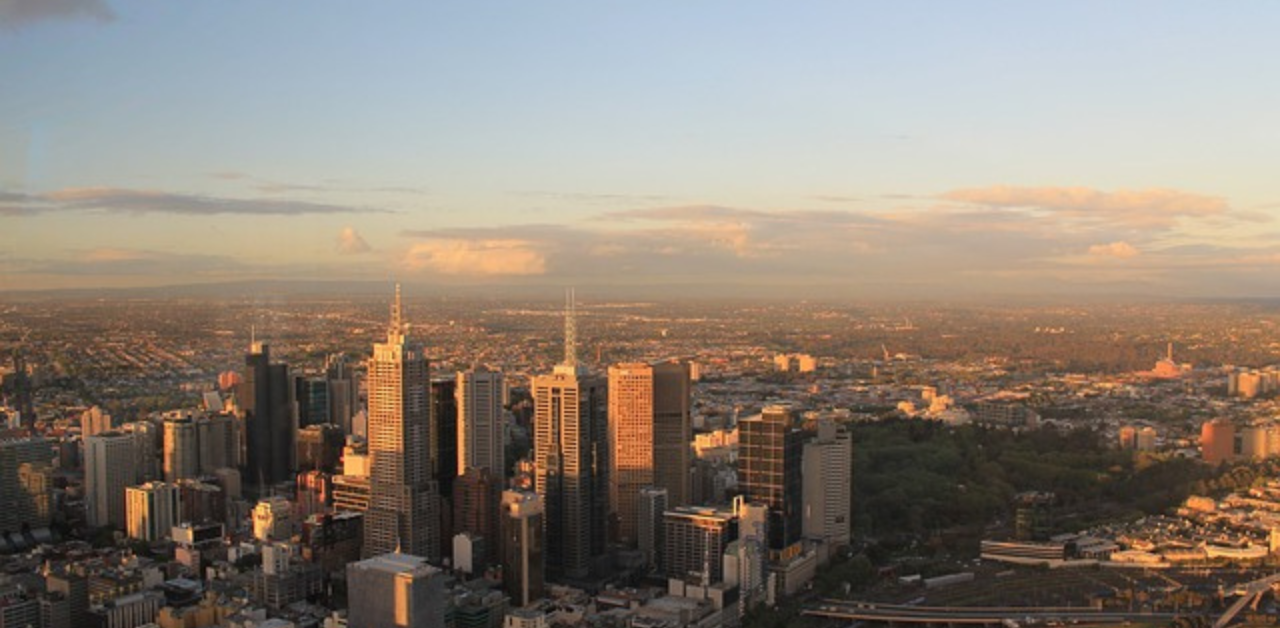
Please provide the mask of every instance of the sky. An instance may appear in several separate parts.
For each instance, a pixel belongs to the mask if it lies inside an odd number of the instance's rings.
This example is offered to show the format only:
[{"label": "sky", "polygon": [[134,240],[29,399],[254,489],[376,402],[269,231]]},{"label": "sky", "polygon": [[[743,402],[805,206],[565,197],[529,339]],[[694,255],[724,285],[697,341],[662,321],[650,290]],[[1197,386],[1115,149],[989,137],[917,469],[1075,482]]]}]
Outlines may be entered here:
[{"label": "sky", "polygon": [[1137,295],[1149,297],[1262,297],[1280,294],[1280,45],[1280,3],[1060,1],[618,2],[161,2],[134,0],[0,0],[0,291],[157,286],[265,279],[395,281],[445,287],[611,286],[656,292],[693,288],[745,296],[788,293],[857,298],[986,295]]}]

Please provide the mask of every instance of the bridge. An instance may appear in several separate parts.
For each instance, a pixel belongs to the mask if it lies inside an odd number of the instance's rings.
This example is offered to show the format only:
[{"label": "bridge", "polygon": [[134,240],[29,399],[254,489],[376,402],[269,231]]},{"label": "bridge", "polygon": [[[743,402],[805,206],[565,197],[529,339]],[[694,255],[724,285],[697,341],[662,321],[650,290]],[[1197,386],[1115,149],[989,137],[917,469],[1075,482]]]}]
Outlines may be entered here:
[{"label": "bridge", "polygon": [[1213,628],[1225,628],[1247,605],[1255,608],[1262,595],[1268,591],[1272,586],[1280,581],[1280,574],[1276,574],[1236,587],[1240,594],[1239,598],[1214,622]]},{"label": "bridge", "polygon": [[1177,613],[1137,612],[1076,607],[932,607],[825,599],[804,610],[805,615],[852,621],[856,620],[895,623],[997,625],[1052,622],[1117,623],[1144,621],[1167,622],[1177,618]]}]

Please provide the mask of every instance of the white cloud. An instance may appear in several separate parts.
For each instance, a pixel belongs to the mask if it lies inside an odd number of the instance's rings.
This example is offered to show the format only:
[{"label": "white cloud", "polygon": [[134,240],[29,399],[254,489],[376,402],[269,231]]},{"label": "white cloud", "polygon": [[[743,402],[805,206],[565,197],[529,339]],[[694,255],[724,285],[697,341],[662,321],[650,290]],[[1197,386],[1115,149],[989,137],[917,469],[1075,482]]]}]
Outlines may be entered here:
[{"label": "white cloud", "polygon": [[482,276],[523,275],[541,275],[546,273],[547,259],[530,241],[515,239],[434,239],[412,245],[402,260],[402,266],[413,271],[425,270],[447,275]]},{"label": "white cloud", "polygon": [[1169,189],[1123,190],[1108,192],[1086,187],[1036,187],[993,186],[981,188],[967,188],[947,191],[940,198],[969,204],[1047,212],[1070,218],[1110,222],[1127,227],[1170,228],[1181,218],[1205,218],[1226,213],[1230,207],[1222,198]]},{"label": "white cloud", "polygon": [[1118,241],[1105,244],[1098,244],[1090,246],[1088,250],[1088,254],[1095,257],[1105,258],[1128,259],[1138,256],[1140,252],[1137,248],[1125,241]]},{"label": "white cloud", "polygon": [[338,237],[337,248],[338,252],[345,255],[351,255],[364,253],[371,250],[370,246],[354,228],[348,226],[342,229]]}]

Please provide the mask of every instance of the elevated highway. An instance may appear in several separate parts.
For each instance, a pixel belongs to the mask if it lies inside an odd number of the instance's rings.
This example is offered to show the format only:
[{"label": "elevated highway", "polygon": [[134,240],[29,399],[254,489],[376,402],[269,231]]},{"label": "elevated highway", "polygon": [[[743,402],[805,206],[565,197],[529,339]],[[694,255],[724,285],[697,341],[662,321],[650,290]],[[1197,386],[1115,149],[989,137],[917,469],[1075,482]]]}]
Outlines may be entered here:
[{"label": "elevated highway", "polygon": [[831,618],[852,621],[856,620],[895,623],[996,625],[1006,625],[1010,623],[1079,622],[1089,623],[1166,622],[1178,617],[1175,613],[1130,612],[1119,610],[1103,610],[1081,607],[933,607],[824,599],[803,610],[805,615]]}]

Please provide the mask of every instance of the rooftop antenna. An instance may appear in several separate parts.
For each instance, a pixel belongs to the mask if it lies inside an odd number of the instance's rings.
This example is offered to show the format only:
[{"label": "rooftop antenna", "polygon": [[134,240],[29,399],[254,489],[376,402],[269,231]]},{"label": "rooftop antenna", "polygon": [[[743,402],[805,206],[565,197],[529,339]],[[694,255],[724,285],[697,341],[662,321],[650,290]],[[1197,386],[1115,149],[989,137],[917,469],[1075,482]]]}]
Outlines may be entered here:
[{"label": "rooftop antenna", "polygon": [[568,288],[566,295],[565,330],[565,349],[564,365],[571,368],[577,366],[576,343],[576,307],[573,288]]},{"label": "rooftop antenna", "polygon": [[402,330],[402,310],[401,285],[397,282],[395,285],[395,294],[393,303],[391,308],[390,325],[391,330],[398,333]]}]

